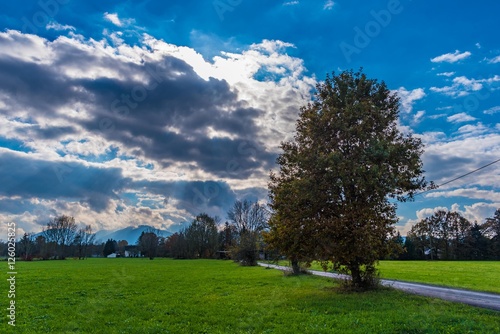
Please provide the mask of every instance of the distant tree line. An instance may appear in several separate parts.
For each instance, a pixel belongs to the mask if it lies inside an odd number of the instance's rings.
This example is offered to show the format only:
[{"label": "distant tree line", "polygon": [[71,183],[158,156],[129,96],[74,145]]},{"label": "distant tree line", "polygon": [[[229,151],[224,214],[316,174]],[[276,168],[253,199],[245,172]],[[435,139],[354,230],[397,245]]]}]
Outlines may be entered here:
[{"label": "distant tree line", "polygon": [[497,209],[492,218],[487,218],[485,222],[479,225],[477,222],[472,223],[464,217],[459,212],[443,211],[438,211],[432,216],[422,220],[413,226],[407,236],[405,241],[400,237],[395,241],[404,246],[405,252],[400,255],[396,258],[408,260],[420,259],[463,260],[500,260],[500,209]]},{"label": "distant tree line", "polygon": [[220,219],[216,217],[211,217],[204,213],[197,216],[188,227],[168,237],[165,244],[168,256],[180,259],[207,258],[230,258],[244,265],[255,265],[260,254],[264,248],[261,232],[267,228],[268,214],[266,207],[257,202],[243,201],[237,200],[227,213],[228,220],[220,230]]},{"label": "distant tree line", "polygon": [[[90,225],[79,226],[75,221],[74,217],[63,215],[51,219],[44,228],[42,232],[37,234],[29,233],[25,233],[17,243],[16,252],[17,257],[23,260],[32,260],[33,258],[48,259],[64,259],[68,257],[76,257],[80,259],[84,259],[96,251],[95,236]],[[0,244],[1,253],[3,257],[4,245]]]},{"label": "distant tree line", "polygon": [[[18,258],[23,260],[42,259],[64,259],[69,257],[83,259],[92,256],[102,256],[106,257],[112,254],[117,257],[125,256],[134,257],[140,256],[152,259],[156,257],[170,257],[180,259],[211,258],[232,259],[244,265],[255,265],[260,253],[264,253],[264,245],[261,233],[267,228],[268,214],[266,207],[257,202],[243,201],[237,200],[227,214],[228,220],[222,226],[220,218],[212,217],[205,213],[200,214],[185,228],[167,238],[161,237],[159,231],[152,228],[146,231],[142,232],[135,245],[129,245],[126,240],[119,240],[109,239],[105,242],[97,243],[91,225],[78,226],[73,217],[64,215],[58,216],[50,220],[44,228],[42,233],[36,234],[25,233],[17,244],[16,250]],[[0,242],[0,255],[4,256],[7,250],[4,243]]]}]

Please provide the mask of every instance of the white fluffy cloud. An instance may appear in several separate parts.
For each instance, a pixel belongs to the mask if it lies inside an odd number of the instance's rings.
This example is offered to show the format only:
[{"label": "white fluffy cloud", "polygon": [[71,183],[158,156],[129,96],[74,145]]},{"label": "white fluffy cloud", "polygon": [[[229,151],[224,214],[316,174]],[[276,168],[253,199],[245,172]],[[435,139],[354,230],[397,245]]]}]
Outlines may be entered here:
[{"label": "white fluffy cloud", "polygon": [[440,63],[438,62],[443,62],[454,63],[461,60],[465,59],[471,56],[471,52],[467,51],[461,53],[458,49],[453,53],[447,53],[436,57],[431,59],[431,62]]},{"label": "white fluffy cloud", "polygon": [[468,95],[473,92],[477,92],[483,89],[485,84],[491,87],[499,82],[500,82],[500,76],[496,75],[490,78],[482,79],[470,79],[464,76],[455,77],[452,81],[452,86],[436,87],[434,86],[430,88],[431,91],[444,94],[445,95],[453,97],[459,97]]},{"label": "white fluffy cloud", "polygon": [[426,95],[423,89],[421,88],[417,88],[410,91],[409,91],[404,87],[400,87],[399,89],[395,91],[400,98],[401,107],[404,112],[409,113],[412,111],[414,102],[421,99],[425,97]]},{"label": "white fluffy cloud", "polygon": [[492,115],[497,113],[500,112],[500,106],[497,106],[490,108],[484,111],[484,114]]},{"label": "white fluffy cloud", "polygon": [[472,121],[476,120],[477,119],[467,114],[462,112],[462,113],[455,114],[448,117],[447,116],[447,121],[453,123],[458,123]]},{"label": "white fluffy cloud", "polygon": [[119,18],[117,13],[110,13],[106,12],[104,15],[104,18],[109,21],[115,25],[122,28],[123,24]]}]

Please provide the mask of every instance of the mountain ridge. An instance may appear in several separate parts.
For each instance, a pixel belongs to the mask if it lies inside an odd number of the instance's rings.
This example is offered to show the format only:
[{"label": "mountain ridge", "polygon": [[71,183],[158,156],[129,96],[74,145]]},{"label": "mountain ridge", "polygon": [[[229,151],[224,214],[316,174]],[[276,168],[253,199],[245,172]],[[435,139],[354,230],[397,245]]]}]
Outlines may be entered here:
[{"label": "mountain ridge", "polygon": [[151,226],[147,225],[140,225],[136,227],[130,226],[116,230],[100,230],[95,233],[96,237],[95,238],[95,243],[106,242],[109,238],[117,241],[122,240],[126,240],[129,245],[135,245],[140,236],[142,232],[147,232],[153,229],[160,237],[167,237],[173,234],[172,232],[165,230],[157,229]]}]

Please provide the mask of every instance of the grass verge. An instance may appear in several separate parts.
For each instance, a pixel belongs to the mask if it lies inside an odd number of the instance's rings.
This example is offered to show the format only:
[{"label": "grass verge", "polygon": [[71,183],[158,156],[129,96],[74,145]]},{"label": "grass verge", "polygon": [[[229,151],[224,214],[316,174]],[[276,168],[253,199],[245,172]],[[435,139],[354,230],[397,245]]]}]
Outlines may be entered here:
[{"label": "grass verge", "polygon": [[[500,293],[500,261],[381,261],[377,267],[381,273],[381,278],[423,283],[487,292]],[[317,270],[323,270],[318,263],[313,263],[310,269]],[[281,265],[289,265],[288,261],[280,261]]]}]

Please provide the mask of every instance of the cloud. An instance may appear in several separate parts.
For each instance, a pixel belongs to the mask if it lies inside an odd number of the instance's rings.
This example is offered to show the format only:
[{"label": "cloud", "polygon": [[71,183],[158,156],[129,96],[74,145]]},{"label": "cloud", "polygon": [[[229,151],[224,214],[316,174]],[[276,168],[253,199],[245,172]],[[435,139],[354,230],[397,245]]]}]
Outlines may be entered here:
[{"label": "cloud", "polygon": [[123,24],[119,18],[117,13],[110,13],[106,12],[105,14],[104,12],[104,18],[109,21],[115,25],[122,28]]},{"label": "cloud", "polygon": [[483,113],[485,114],[492,115],[497,113],[500,112],[500,106],[496,106],[491,108],[490,108],[484,111]]},{"label": "cloud", "polygon": [[485,200],[491,202],[496,202],[500,203],[500,193],[495,191],[489,190],[480,189],[476,187],[470,188],[462,188],[456,189],[449,191],[434,191],[425,195],[425,197],[430,198],[436,198],[443,197],[447,198],[454,197],[463,197],[471,199],[478,199]]},{"label": "cloud", "polygon": [[332,10],[335,4],[335,2],[331,0],[327,0],[324,5],[323,8],[325,10]]},{"label": "cloud", "polygon": [[436,74],[439,76],[443,76],[450,77],[454,75],[456,73],[454,72],[444,72]]},{"label": "cloud", "polygon": [[17,146],[26,148],[25,153],[1,148],[0,159],[9,163],[1,163],[0,220],[18,221],[27,231],[40,229],[37,218],[22,214],[35,208],[30,201],[40,200],[36,207],[43,220],[58,213],[70,214],[95,227],[117,228],[144,222],[141,213],[147,212],[156,226],[176,226],[203,212],[224,217],[229,205],[240,195],[262,200],[267,198],[266,186],[269,169],[274,168],[280,142],[292,135],[300,106],[309,101],[316,79],[308,76],[302,60],[288,55],[285,50],[294,45],[281,41],[265,40],[247,47],[239,53],[223,53],[208,62],[194,49],[173,45],[144,34],[138,45],[129,45],[125,42],[112,43],[112,35],[105,35],[103,40],[86,39],[80,35],[61,36],[53,40],[14,31],[0,32],[0,100],[1,118],[0,138],[16,140]]},{"label": "cloud", "polygon": [[101,211],[106,208],[111,198],[115,196],[115,192],[121,190],[123,179],[120,169],[108,168],[101,168],[93,166],[74,163],[69,164],[62,161],[49,161],[38,158],[34,158],[28,154],[8,152],[2,149],[0,153],[0,181],[2,185],[0,196],[19,197],[27,199],[33,198],[46,199],[63,199],[86,202],[96,211]]},{"label": "cloud", "polygon": [[299,3],[299,1],[291,1],[283,3],[284,6],[291,6],[298,5]]},{"label": "cloud", "polygon": [[500,61],[500,55],[497,56],[489,60],[488,62],[492,64],[499,63]]},{"label": "cloud", "polygon": [[419,123],[422,119],[425,114],[425,111],[421,110],[420,111],[416,111],[418,112],[414,115],[413,120],[414,123]]},{"label": "cloud", "polygon": [[134,23],[136,21],[133,19],[123,19],[119,17],[117,13],[111,13],[105,12],[103,16],[104,18],[105,19],[110,22],[119,27],[122,27],[127,26]]},{"label": "cloud", "polygon": [[472,121],[476,120],[476,118],[469,115],[463,112],[461,113],[455,114],[447,117],[447,121],[453,123],[458,123]]},{"label": "cloud", "polygon": [[500,82],[500,76],[496,75],[486,79],[470,79],[464,76],[455,77],[452,81],[452,86],[436,87],[431,87],[430,90],[434,92],[441,93],[448,96],[455,97],[459,97],[468,95],[472,92],[479,91],[484,88],[485,84],[491,87],[495,86],[497,82]]},{"label": "cloud", "polygon": [[462,210],[460,205],[456,203],[452,204],[449,208],[444,206],[439,206],[431,208],[424,208],[417,211],[416,212],[417,219],[408,219],[404,225],[397,225],[396,227],[402,235],[406,235],[410,230],[412,226],[424,219],[431,216],[438,211],[447,211],[458,212],[472,223],[476,222],[479,224],[485,222],[486,218],[492,217],[496,209],[500,208],[500,202],[498,201],[493,203],[477,202],[471,205],[464,205],[464,210]]},{"label": "cloud", "polygon": [[476,136],[481,135],[491,130],[480,122],[475,125],[470,124],[466,125],[463,126],[458,129],[458,133],[468,136]]},{"label": "cloud", "polygon": [[414,102],[421,99],[426,95],[423,89],[421,88],[414,89],[410,91],[403,87],[400,87],[398,90],[394,91],[399,96],[401,105],[403,111],[407,113],[411,112],[413,107]]},{"label": "cloud", "polygon": [[[465,174],[498,159],[500,155],[500,136],[497,130],[495,130],[480,123],[476,125],[467,125],[459,129],[458,137],[449,137],[445,135],[435,136],[424,136],[425,151],[422,157],[426,178],[433,181],[437,184],[441,184]],[[500,182],[494,168],[487,168],[478,173],[468,176],[455,181],[446,187],[460,187],[466,185],[469,187],[475,186],[480,187],[500,187]]]},{"label": "cloud", "polygon": [[77,29],[76,28],[72,26],[68,25],[63,25],[57,22],[53,21],[51,22],[50,22],[46,25],[46,29],[48,30],[52,29],[53,30],[60,31],[69,30],[73,31]]},{"label": "cloud", "polygon": [[471,56],[471,54],[468,50],[462,53],[461,54],[459,50],[457,50],[453,53],[449,53],[441,55],[431,59],[431,62],[440,63],[438,62],[443,62],[454,63],[461,60],[465,59]]}]

